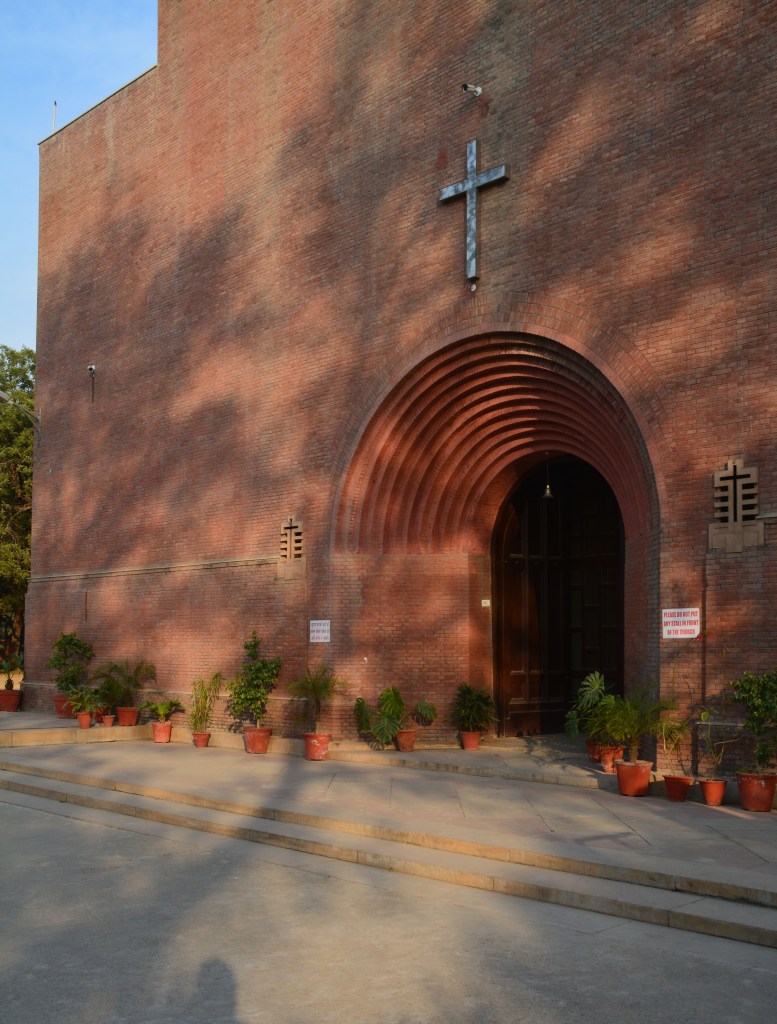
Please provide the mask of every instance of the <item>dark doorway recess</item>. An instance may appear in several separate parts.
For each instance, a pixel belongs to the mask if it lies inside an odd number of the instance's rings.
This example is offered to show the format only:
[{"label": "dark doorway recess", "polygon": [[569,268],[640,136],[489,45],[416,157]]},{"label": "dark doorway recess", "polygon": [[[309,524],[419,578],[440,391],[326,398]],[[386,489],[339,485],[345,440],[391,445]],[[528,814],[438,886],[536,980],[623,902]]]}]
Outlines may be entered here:
[{"label": "dark doorway recess", "polygon": [[[494,532],[493,557],[496,692],[500,735],[515,736],[563,731],[564,714],[575,696],[580,681],[592,670],[599,670],[617,692],[622,692],[623,671],[624,535],[622,518],[614,494],[602,476],[587,463],[575,457],[553,458],[529,471],[502,507]],[[548,482],[553,497],[544,497]]]}]

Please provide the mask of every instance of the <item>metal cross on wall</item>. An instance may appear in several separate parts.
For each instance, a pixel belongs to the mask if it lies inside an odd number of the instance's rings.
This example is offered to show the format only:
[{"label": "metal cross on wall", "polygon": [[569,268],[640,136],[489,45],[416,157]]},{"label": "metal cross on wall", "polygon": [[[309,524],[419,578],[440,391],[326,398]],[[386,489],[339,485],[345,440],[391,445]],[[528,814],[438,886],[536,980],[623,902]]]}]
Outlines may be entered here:
[{"label": "metal cross on wall", "polygon": [[466,179],[441,189],[439,196],[440,202],[457,197],[462,194],[466,194],[466,275],[469,280],[478,278],[477,261],[477,190],[493,183],[509,179],[509,166],[505,164],[481,173],[477,173],[477,140],[470,140],[467,144],[467,174]]}]

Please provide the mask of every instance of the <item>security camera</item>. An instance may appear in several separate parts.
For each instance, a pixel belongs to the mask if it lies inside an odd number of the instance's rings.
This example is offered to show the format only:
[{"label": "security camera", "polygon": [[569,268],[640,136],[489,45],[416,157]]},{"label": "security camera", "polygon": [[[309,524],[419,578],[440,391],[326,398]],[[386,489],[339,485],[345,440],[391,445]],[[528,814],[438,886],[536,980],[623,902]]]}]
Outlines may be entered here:
[{"label": "security camera", "polygon": [[475,96],[475,97],[479,97],[482,93],[483,89],[479,86],[464,83],[461,88],[464,93],[469,93]]},{"label": "security camera", "polygon": [[87,368],[88,373],[92,376],[94,376],[96,369],[96,368],[95,364],[90,364]]}]

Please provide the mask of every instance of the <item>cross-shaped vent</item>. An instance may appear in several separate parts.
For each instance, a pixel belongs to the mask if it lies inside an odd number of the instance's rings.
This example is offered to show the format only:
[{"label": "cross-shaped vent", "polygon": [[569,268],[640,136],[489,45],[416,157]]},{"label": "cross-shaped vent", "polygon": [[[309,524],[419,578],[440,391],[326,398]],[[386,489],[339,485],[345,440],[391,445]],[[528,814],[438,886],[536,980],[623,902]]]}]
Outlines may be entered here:
[{"label": "cross-shaped vent", "polygon": [[735,459],[727,462],[725,468],[714,472],[714,515],[717,522],[724,523],[735,523],[755,520],[758,512],[758,470],[754,467],[745,467],[743,460]]},{"label": "cross-shaped vent", "polygon": [[302,525],[295,520],[293,516],[289,516],[287,520],[282,524],[281,529],[280,554],[283,561],[291,561],[302,558],[303,552],[303,542]]}]

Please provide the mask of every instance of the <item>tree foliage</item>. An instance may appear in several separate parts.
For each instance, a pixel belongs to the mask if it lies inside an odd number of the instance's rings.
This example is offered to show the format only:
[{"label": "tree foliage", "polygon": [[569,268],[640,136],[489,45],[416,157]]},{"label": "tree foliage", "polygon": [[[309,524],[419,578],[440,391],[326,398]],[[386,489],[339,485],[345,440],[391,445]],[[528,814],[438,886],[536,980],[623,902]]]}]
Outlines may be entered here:
[{"label": "tree foliage", "polygon": [[[33,453],[34,435],[31,421],[19,409],[0,401],[0,649],[15,654],[21,642],[23,608],[30,568],[30,545]],[[34,412],[35,353],[27,348],[16,350],[0,344],[0,388],[15,404]]]}]

